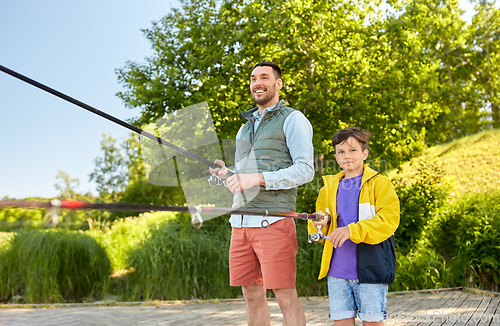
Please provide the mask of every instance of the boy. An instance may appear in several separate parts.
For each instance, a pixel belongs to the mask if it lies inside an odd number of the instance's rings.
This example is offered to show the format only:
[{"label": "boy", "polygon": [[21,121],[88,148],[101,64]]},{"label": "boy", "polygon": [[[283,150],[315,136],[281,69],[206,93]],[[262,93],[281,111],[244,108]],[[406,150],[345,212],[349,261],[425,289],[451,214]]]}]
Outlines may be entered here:
[{"label": "boy", "polygon": [[335,157],[343,172],[334,175],[323,176],[325,186],[320,190],[315,209],[324,216],[320,222],[309,222],[309,231],[321,228],[322,233],[328,235],[328,241],[324,241],[324,246],[319,280],[328,275],[328,285],[330,308],[330,319],[335,320],[335,326],[354,326],[356,314],[362,321],[364,326],[382,325],[386,315],[388,285],[394,281],[395,272],[394,233],[398,226],[400,210],[398,197],[389,179],[363,164],[368,156],[367,146],[370,134],[356,127],[348,127],[337,132],[333,137],[332,141],[335,151]]}]

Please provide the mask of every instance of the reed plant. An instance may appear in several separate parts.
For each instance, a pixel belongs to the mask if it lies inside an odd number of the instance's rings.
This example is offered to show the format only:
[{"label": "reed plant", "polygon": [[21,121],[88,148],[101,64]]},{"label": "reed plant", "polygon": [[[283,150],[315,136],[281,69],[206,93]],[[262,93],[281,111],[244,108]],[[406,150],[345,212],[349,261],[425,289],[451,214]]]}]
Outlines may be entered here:
[{"label": "reed plant", "polygon": [[132,251],[129,257],[129,264],[131,272],[127,273],[126,290],[125,296],[130,300],[172,300],[198,298],[208,299],[217,298],[231,298],[241,293],[241,289],[229,287],[229,270],[228,266],[229,236],[213,236],[221,231],[216,228],[200,229],[194,229],[187,223],[180,221],[171,221],[152,231],[149,237]]},{"label": "reed plant", "polygon": [[110,264],[105,251],[93,238],[80,232],[50,229],[43,231],[38,230],[18,231],[9,243],[0,248],[0,302],[6,302],[14,296],[21,297],[24,303],[40,303],[71,302],[80,301],[90,297],[99,298],[106,295],[110,270]]},{"label": "reed plant", "polygon": [[119,218],[112,222],[101,223],[89,220],[89,229],[88,234],[97,240],[105,249],[111,263],[112,271],[119,274],[127,269],[127,261],[130,251],[137,245],[148,237],[152,231],[156,229],[161,225],[170,221],[179,219],[176,213],[168,212],[158,212],[154,213],[144,213],[134,217]]}]

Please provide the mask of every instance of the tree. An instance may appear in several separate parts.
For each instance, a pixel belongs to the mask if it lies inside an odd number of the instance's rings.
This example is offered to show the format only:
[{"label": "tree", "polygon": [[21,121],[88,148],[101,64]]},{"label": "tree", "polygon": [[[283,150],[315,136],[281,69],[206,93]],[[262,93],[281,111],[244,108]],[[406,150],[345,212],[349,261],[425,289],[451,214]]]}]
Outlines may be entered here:
[{"label": "tree", "polygon": [[[139,108],[142,114],[133,122],[139,126],[153,122],[166,114],[202,101],[208,102],[219,139],[234,138],[243,121],[239,111],[250,109],[254,104],[249,94],[249,75],[255,63],[262,61],[276,61],[284,71],[284,86],[282,97],[293,107],[303,112],[310,120],[314,129],[314,143],[317,159],[317,177],[309,194],[304,190],[300,195],[310,209],[313,205],[313,197],[321,183],[319,176],[325,172],[332,173],[339,169],[334,162],[330,139],[338,129],[354,124],[372,132],[370,162],[383,172],[394,167],[416,155],[426,146],[450,140],[484,128],[483,107],[471,67],[473,35],[460,17],[457,0],[396,0],[387,2],[395,11],[383,13],[379,1],[250,0],[195,1],[185,0],[182,5],[144,31],[155,52],[142,63],[128,62],[125,67],[117,70],[118,78],[126,90],[117,94],[129,108]],[[492,65],[484,69],[491,72]]]},{"label": "tree", "polygon": [[80,184],[79,179],[72,179],[68,173],[59,170],[55,180],[59,181],[54,185],[59,192],[59,197],[66,199],[76,199],[78,194],[76,189]]},{"label": "tree", "polygon": [[490,114],[492,125],[495,129],[500,127],[500,73],[498,69],[500,62],[500,10],[495,7],[495,2],[490,2],[486,0],[480,0],[475,7],[477,12],[473,19],[473,23],[471,27],[473,38],[473,54],[472,61],[475,85],[479,94],[480,104]]},{"label": "tree", "polygon": [[101,148],[104,154],[104,157],[99,157],[94,160],[96,165],[93,172],[89,175],[90,181],[95,180],[101,199],[116,201],[119,193],[125,189],[128,179],[127,175],[130,158],[122,153],[123,149],[118,148],[116,141],[113,137],[103,134],[103,139],[101,142]]}]

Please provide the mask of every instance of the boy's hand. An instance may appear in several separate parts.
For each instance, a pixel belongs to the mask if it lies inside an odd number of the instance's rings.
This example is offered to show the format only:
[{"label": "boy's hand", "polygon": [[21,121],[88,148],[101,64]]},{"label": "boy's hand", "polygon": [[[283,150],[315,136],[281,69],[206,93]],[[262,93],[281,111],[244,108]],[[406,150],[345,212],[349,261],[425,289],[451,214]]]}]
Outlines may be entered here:
[{"label": "boy's hand", "polygon": [[321,216],[321,220],[317,221],[313,221],[314,226],[320,229],[326,226],[330,220],[330,216],[327,214],[326,214],[321,210],[314,213],[317,214]]},{"label": "boy's hand", "polygon": [[332,244],[333,244],[334,248],[341,247],[344,242],[350,237],[350,232],[348,226],[344,226],[336,229],[329,235],[329,239]]}]

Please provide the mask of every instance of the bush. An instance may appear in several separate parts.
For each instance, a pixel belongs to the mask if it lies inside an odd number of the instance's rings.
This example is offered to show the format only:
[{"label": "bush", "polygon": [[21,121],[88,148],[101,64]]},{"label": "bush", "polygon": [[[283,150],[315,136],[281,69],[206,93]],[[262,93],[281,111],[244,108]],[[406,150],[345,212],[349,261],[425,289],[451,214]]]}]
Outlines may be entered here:
[{"label": "bush", "polygon": [[414,163],[417,167],[417,171],[413,178],[414,182],[409,185],[400,178],[396,177],[393,181],[400,203],[400,224],[395,234],[395,238],[396,248],[404,255],[408,254],[421,238],[425,227],[431,218],[436,215],[439,210],[444,203],[448,192],[448,186],[444,178],[443,172],[439,167],[436,161],[430,160],[418,160]]},{"label": "bush", "polygon": [[[49,227],[52,216],[51,210],[43,208],[36,209],[12,208],[7,208],[0,209],[0,231],[5,231],[9,232],[26,229],[34,229],[32,228],[45,229]],[[59,221],[57,225],[60,228],[71,230],[87,230],[88,226],[87,219],[95,217],[102,214],[102,212],[92,211],[92,213],[86,210],[74,210],[60,209],[58,212],[58,217]],[[42,201],[47,201],[47,199],[43,199]]]},{"label": "bush", "polygon": [[44,218],[46,213],[46,209],[33,209],[11,208],[4,208],[0,210],[0,230],[9,232],[29,228],[47,228],[49,224],[48,219]]},{"label": "bush", "polygon": [[150,233],[161,225],[169,221],[178,219],[178,214],[167,212],[159,212],[155,213],[145,213],[135,217],[120,218],[110,223],[99,224],[95,222],[90,223],[90,229],[88,233],[94,238],[104,247],[111,262],[112,269],[117,272],[122,271],[127,268],[127,264],[128,256],[133,248],[141,242],[145,240]]},{"label": "bush", "polygon": [[393,283],[389,287],[389,291],[402,291],[428,289],[441,288],[449,286],[449,269],[443,257],[421,241],[418,245],[405,255],[396,251],[396,277]]},{"label": "bush", "polygon": [[62,230],[49,230],[45,231],[32,230],[18,232],[8,244],[0,248],[0,301],[5,302],[16,295],[21,296],[25,303],[47,303],[73,301],[87,297],[100,297],[106,294],[107,283],[110,272],[110,264],[104,249],[91,237],[81,233]]},{"label": "bush", "polygon": [[126,275],[126,297],[131,300],[149,300],[153,299],[170,300],[197,298],[231,298],[241,293],[239,288],[232,288],[229,284],[229,274],[228,259],[230,234],[228,232],[222,236],[214,236],[222,230],[229,231],[228,227],[201,229],[195,229],[186,221],[179,220],[169,222],[152,231],[149,237],[132,251],[129,257],[129,266],[131,271]]},{"label": "bush", "polygon": [[450,270],[452,274],[452,281],[459,285],[476,286],[490,290],[499,290],[500,250],[500,189],[484,194],[472,193],[450,205],[432,222],[430,229],[430,240],[436,250],[444,256],[450,263]]}]

